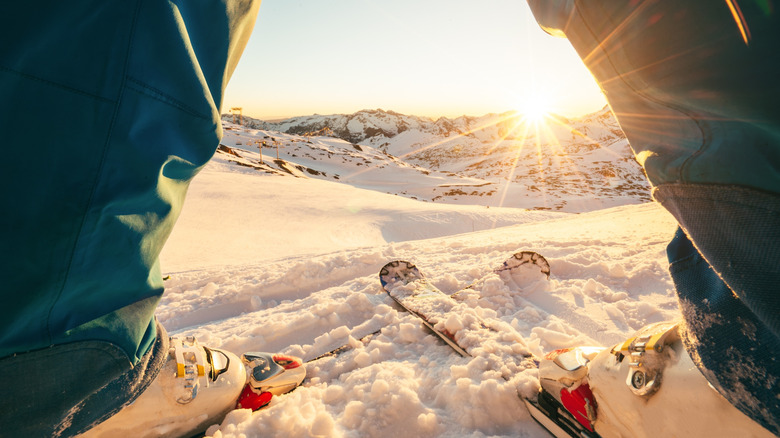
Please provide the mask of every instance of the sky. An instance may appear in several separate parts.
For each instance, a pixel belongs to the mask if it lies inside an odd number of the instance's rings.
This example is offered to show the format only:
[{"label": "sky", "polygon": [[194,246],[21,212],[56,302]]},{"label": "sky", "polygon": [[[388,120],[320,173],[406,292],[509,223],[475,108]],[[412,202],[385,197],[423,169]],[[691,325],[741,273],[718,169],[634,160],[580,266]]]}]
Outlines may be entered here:
[{"label": "sky", "polygon": [[533,110],[539,107],[567,116],[577,116],[601,109],[607,103],[594,80],[566,39],[549,36],[539,28],[524,0],[392,0],[263,0],[254,32],[226,91],[223,112],[227,113],[233,107],[243,107],[243,114],[266,120],[314,114],[348,114],[364,109],[381,109],[434,118],[497,113],[512,110]]}]

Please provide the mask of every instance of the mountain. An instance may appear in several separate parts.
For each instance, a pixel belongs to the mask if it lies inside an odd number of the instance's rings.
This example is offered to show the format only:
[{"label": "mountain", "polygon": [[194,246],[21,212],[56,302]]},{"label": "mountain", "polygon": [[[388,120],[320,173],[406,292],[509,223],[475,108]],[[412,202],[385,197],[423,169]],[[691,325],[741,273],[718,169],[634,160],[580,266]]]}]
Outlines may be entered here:
[{"label": "mountain", "polygon": [[[224,116],[226,135],[223,143],[228,147],[244,147],[266,143],[265,155],[278,147],[280,160],[286,160],[285,169],[297,168],[301,176],[330,178],[359,187],[387,191],[387,180],[394,180],[392,193],[427,201],[577,212],[650,201],[649,186],[641,168],[634,158],[626,139],[609,109],[575,119],[550,114],[543,121],[533,122],[514,112],[471,117],[433,119],[380,110],[365,110],[349,115],[315,115],[292,118],[273,123],[244,117],[241,126],[231,124],[232,116]],[[396,176],[403,175],[406,184],[399,185]]]},{"label": "mountain", "polygon": [[[428,118],[405,115],[394,112],[378,109],[376,110],[364,110],[348,115],[321,115],[303,116],[286,119],[279,122],[267,122],[249,117],[243,117],[243,125],[251,128],[276,131],[292,134],[305,135],[315,133],[328,133],[333,136],[354,143],[359,143],[369,140],[389,139],[408,130],[431,132],[437,135],[446,135],[446,130],[440,129],[446,127],[446,122],[442,122],[442,126]],[[223,120],[232,120],[232,116],[223,116]]]}]

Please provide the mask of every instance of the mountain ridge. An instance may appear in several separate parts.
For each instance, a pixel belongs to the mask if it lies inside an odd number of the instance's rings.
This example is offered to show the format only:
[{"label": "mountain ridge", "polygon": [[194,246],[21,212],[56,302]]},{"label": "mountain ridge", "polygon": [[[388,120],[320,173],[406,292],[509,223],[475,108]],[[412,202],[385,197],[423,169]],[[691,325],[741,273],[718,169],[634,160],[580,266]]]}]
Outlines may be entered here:
[{"label": "mountain ridge", "polygon": [[264,145],[264,155],[275,148],[280,159],[295,163],[280,170],[287,172],[297,165],[305,176],[329,178],[360,187],[389,192],[426,201],[582,212],[611,206],[650,201],[649,185],[612,113],[605,107],[600,111],[574,119],[549,114],[542,122],[529,121],[516,112],[434,119],[381,110],[364,110],[352,114],[316,115],[289,118],[275,123],[244,117],[241,126],[232,124],[232,115],[223,116],[226,132],[225,145],[251,150]]}]

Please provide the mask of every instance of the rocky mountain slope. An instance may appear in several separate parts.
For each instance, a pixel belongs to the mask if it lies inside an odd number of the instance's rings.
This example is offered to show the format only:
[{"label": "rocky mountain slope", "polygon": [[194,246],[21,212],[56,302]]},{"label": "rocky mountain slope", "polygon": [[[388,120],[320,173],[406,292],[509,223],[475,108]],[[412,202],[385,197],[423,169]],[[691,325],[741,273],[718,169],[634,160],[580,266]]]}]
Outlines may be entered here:
[{"label": "rocky mountain slope", "polygon": [[371,188],[429,201],[580,212],[650,200],[648,184],[611,112],[606,108],[598,112],[573,120],[551,114],[541,121],[530,121],[516,113],[490,114],[478,117],[441,118],[437,120],[380,110],[366,110],[348,115],[316,115],[292,118],[272,123],[244,117],[241,126],[232,124],[232,116],[225,116],[226,135],[223,141],[226,146],[244,148],[248,154],[264,144],[265,155],[279,153],[279,159],[293,163],[286,168],[301,167],[300,176],[331,178],[360,187]]}]

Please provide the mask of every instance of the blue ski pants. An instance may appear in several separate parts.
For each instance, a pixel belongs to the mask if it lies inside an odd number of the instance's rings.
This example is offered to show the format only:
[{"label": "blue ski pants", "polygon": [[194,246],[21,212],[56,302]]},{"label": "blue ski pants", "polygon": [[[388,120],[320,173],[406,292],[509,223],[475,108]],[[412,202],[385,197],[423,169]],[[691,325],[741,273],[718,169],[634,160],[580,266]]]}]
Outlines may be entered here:
[{"label": "blue ski pants", "polygon": [[527,0],[538,22],[546,32],[567,38],[597,80],[652,185],[654,198],[675,216],[681,227],[668,248],[670,269],[683,315],[683,338],[688,352],[708,380],[727,400],[775,434],[780,434],[780,163],[780,12],[769,2],[757,0]]},{"label": "blue ski pants", "polygon": [[47,0],[4,4],[0,17],[0,114],[4,148],[0,172],[3,211],[0,222],[3,261],[0,265],[2,301],[0,312],[0,436],[69,436],[100,422],[134,399],[154,378],[167,352],[165,332],[158,329],[153,313],[164,289],[157,257],[179,213],[190,180],[212,156],[221,137],[220,109],[224,90],[253,27],[260,1],[246,0]]}]

